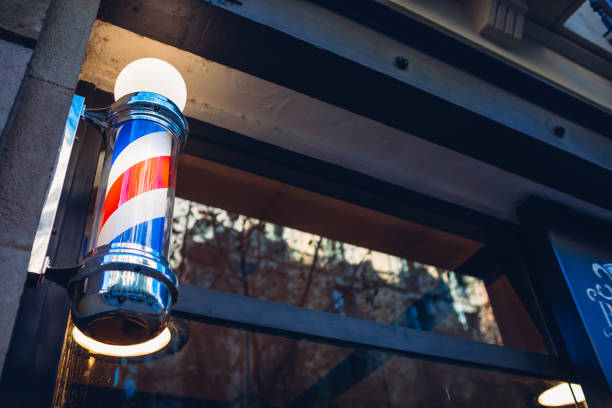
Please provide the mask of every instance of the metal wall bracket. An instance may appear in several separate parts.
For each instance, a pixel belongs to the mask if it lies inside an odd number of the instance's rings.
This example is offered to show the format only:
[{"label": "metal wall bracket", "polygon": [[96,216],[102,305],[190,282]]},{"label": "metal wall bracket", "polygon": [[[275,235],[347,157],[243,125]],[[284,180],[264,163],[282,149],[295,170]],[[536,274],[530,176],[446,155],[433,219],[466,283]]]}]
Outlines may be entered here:
[{"label": "metal wall bracket", "polygon": [[45,278],[66,287],[68,281],[80,266],[60,267],[50,266],[50,260],[47,254],[50,240],[53,233],[53,228],[69,164],[76,138],[76,133],[80,120],[83,119],[92,124],[98,129],[104,138],[104,129],[108,126],[104,120],[109,108],[86,110],[83,97],[74,95],[66,123],[62,142],[58,151],[56,164],[52,174],[51,181],[37,229],[28,266],[28,275],[26,281],[26,287],[36,287]]},{"label": "metal wall bracket", "polygon": [[52,174],[48,192],[43,207],[32,249],[28,266],[28,277],[26,282],[28,286],[36,286],[40,283],[49,263],[49,259],[47,253],[60,200],[68,167],[76,137],[76,133],[81,116],[85,108],[83,96],[74,95],[67,120],[62,140],[57,156],[57,160]]},{"label": "metal wall bracket", "polygon": [[48,266],[47,267],[44,273],[45,279],[53,282],[67,289],[69,281],[76,275],[77,271],[81,268],[82,264],[76,264],[78,265],[64,267]]}]

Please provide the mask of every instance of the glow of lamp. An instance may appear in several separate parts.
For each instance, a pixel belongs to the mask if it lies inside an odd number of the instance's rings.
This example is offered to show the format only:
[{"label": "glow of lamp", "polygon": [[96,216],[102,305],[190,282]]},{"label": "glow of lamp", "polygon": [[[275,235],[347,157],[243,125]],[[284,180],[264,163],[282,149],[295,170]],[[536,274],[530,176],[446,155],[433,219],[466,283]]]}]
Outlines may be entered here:
[{"label": "glow of lamp", "polygon": [[72,333],[74,340],[82,347],[88,350],[92,353],[116,357],[133,357],[151,354],[164,348],[171,341],[171,335],[170,331],[167,327],[157,336],[152,339],[142,343],[131,345],[113,345],[100,342],[85,336],[77,327],[73,327]]},{"label": "glow of lamp", "polygon": [[564,406],[585,401],[585,397],[580,385],[576,384],[571,384],[571,390],[570,388],[570,384],[566,383],[561,383],[543,392],[538,398],[538,403],[543,406],[550,407],[555,407]]}]

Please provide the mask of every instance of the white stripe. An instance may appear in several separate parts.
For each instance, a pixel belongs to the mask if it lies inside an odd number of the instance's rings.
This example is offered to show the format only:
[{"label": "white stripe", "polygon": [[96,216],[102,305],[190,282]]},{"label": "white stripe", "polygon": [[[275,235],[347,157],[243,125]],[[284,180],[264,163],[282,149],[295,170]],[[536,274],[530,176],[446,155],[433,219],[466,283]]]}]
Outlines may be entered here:
[{"label": "white stripe", "polygon": [[163,188],[150,191],[139,195],[129,200],[116,209],[107,220],[99,234],[97,246],[105,245],[109,243],[120,234],[128,229],[146,221],[161,217],[165,217],[166,213],[168,188]]},{"label": "white stripe", "polygon": [[110,170],[109,175],[106,194],[117,178],[132,166],[140,162],[155,157],[171,155],[171,147],[172,135],[167,131],[161,131],[148,134],[137,139],[124,148],[114,162]]}]

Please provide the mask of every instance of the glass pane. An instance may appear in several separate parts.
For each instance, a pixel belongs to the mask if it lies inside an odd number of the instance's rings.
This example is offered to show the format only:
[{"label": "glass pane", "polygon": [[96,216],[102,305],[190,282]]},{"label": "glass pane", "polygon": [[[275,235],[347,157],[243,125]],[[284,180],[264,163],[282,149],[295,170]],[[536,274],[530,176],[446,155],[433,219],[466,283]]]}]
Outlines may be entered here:
[{"label": "glass pane", "polygon": [[387,353],[344,348],[306,341],[302,341],[191,322],[175,321],[180,337],[187,341],[170,343],[168,347],[152,356],[135,358],[118,358],[93,355],[78,345],[68,334],[61,360],[54,402],[55,407],[340,407],[504,407],[536,407],[538,395],[560,382],[521,377],[502,373],[416,360]]},{"label": "glass pane", "polygon": [[580,7],[564,22],[564,27],[585,41],[591,46],[595,46],[612,55],[612,36],[610,33],[608,25],[612,22],[612,17],[606,15],[605,10],[598,3],[594,3],[596,8],[598,5],[601,13],[596,12],[590,1],[584,1]]},{"label": "glass pane", "polygon": [[[547,352],[534,326],[521,331],[520,303],[506,280],[498,279],[488,287],[477,277],[459,274],[447,268],[438,267],[288,227],[186,200],[177,198],[173,226],[171,264],[181,283],[189,284],[327,312],[440,333],[493,344],[516,346],[533,351]],[[495,311],[500,316],[511,307],[511,313],[504,313],[511,321],[507,326],[507,343],[500,332],[496,316],[489,300],[488,290],[492,290],[503,299]],[[516,336],[535,331],[536,335],[524,341],[513,341]]]}]

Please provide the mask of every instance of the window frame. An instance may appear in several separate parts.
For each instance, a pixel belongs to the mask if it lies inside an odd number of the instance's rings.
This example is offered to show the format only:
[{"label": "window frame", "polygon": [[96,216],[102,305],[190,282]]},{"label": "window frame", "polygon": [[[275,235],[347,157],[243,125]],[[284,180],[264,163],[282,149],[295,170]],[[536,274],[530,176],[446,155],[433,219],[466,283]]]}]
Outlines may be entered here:
[{"label": "window frame", "polygon": [[[472,367],[478,367],[541,378],[572,380],[573,376],[567,360],[560,357],[552,339],[519,252],[518,243],[518,227],[513,224],[391,184],[347,169],[249,138],[235,132],[189,118],[190,138],[184,153],[288,184],[387,214],[483,242],[492,256],[503,256],[502,273],[508,276],[514,289],[525,304],[549,351],[548,355],[458,338],[447,335],[400,327],[354,318],[188,285],[181,285],[179,300],[172,313],[179,317],[213,324],[300,339],[306,339],[348,347],[363,347],[391,352],[412,357]],[[494,277],[480,276],[485,281]]]},{"label": "window frame", "polygon": [[[185,153],[289,184],[391,215],[486,243],[496,256],[504,255],[504,273],[512,270],[522,287],[513,286],[522,300],[527,299],[526,305],[551,354],[546,355],[429,332],[400,327],[267,301],[186,285],[180,287],[179,301],[172,312],[175,316],[222,326],[349,347],[380,350],[419,359],[506,372],[530,377],[574,381],[574,376],[568,359],[556,352],[551,334],[523,265],[517,243],[518,229],[516,225],[331,164],[261,142],[213,125],[189,119],[191,132]],[[0,391],[10,406],[51,406],[68,320],[69,299],[64,290],[46,281],[38,289],[27,289],[21,304],[0,384]],[[67,174],[62,207],[55,226],[59,232],[50,248],[55,264],[75,264],[79,259],[84,239],[86,219],[102,141],[90,125],[81,122],[79,139]],[[106,106],[113,96],[81,81],[77,90],[93,106]],[[31,393],[32,378],[41,392]]]}]

